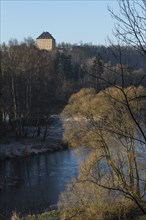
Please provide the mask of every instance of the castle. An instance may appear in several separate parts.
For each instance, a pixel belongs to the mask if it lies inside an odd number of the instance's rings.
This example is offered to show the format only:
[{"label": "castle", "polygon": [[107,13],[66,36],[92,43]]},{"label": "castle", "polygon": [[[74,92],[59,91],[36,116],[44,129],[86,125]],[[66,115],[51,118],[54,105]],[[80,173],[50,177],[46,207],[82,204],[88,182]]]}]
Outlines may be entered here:
[{"label": "castle", "polygon": [[52,35],[48,32],[43,32],[40,36],[36,38],[36,45],[39,49],[43,49],[49,51],[53,50],[55,48],[56,44],[55,40]]}]

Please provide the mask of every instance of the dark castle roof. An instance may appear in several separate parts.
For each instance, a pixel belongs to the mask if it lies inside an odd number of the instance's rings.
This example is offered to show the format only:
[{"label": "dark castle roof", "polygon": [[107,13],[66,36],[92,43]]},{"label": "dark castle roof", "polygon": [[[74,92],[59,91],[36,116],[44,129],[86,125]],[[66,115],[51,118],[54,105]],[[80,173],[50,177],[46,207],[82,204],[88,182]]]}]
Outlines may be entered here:
[{"label": "dark castle roof", "polygon": [[52,35],[48,32],[44,32],[38,37],[36,38],[39,39],[54,39],[55,40]]}]

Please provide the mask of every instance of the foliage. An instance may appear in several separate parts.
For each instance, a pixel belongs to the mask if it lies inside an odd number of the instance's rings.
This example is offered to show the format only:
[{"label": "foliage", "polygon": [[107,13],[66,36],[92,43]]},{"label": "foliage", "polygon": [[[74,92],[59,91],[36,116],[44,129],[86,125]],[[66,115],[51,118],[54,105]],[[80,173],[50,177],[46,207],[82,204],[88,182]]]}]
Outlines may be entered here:
[{"label": "foliage", "polygon": [[140,217],[136,220],[146,220],[146,216],[144,215]]},{"label": "foliage", "polygon": [[117,204],[119,203],[110,204],[101,206],[90,206],[85,208],[84,212],[77,214],[78,213],[74,212],[74,218],[73,216],[72,218],[73,214],[71,216],[71,213],[66,213],[66,217],[71,219],[74,220],[82,220],[86,219],[91,220],[97,219],[95,220],[115,220],[119,219],[124,220],[129,220],[134,219],[132,220],[137,220],[137,219],[139,215],[134,215],[135,209],[134,205],[132,208],[131,204],[128,204],[123,202],[123,204],[121,203]]},{"label": "foliage", "polygon": [[[93,153],[88,160],[83,173],[87,173],[84,176],[80,175],[80,181],[91,182],[96,185],[115,192],[115,196],[117,191],[121,197],[121,194],[136,202],[139,207],[143,209],[141,204],[146,193],[145,184],[146,180],[145,178],[146,142],[145,136],[146,130],[145,118],[146,114],[145,110],[146,102],[145,96],[146,92],[142,86],[136,87],[133,86],[126,88],[115,86],[106,89],[98,93],[93,89],[82,89],[77,93],[72,95],[67,106],[65,108],[62,114],[64,121],[64,140],[74,147],[79,146],[83,146],[92,147]],[[98,195],[100,193],[94,193]]]},{"label": "foliage", "polygon": [[12,215],[11,220],[59,220],[60,218],[60,211],[54,210],[52,211],[44,212],[41,214],[33,215],[29,215],[24,217],[20,217],[16,214],[18,213],[13,213],[13,217]]}]

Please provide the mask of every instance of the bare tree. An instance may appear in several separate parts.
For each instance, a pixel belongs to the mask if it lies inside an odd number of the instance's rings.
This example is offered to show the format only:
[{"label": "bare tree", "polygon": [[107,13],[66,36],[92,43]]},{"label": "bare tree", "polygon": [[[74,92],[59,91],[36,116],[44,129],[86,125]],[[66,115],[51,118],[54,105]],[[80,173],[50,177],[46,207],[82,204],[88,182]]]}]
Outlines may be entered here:
[{"label": "bare tree", "polygon": [[[114,19],[118,22],[117,26],[114,30],[114,33],[118,41],[118,45],[113,47],[118,52],[113,54],[118,62],[118,70],[112,68],[110,71],[119,77],[120,82],[120,86],[102,76],[98,76],[98,79],[106,83],[110,87],[96,94],[95,89],[83,89],[78,93],[71,96],[69,103],[65,108],[63,113],[63,117],[71,117],[73,122],[69,123],[69,120],[65,120],[64,125],[65,129],[64,138],[73,146],[88,146],[92,147],[94,153],[91,161],[88,165],[86,176],[79,179],[84,182],[88,181],[93,183],[98,186],[108,190],[117,192],[127,198],[133,200],[142,213],[146,214],[145,206],[146,188],[146,110],[146,90],[140,85],[145,76],[145,75],[135,83],[135,86],[127,86],[126,81],[127,67],[123,65],[122,59],[123,53],[121,45],[131,46],[140,52],[142,56],[146,56],[146,0],[139,1],[137,0],[132,1],[128,0],[119,0],[120,16],[110,9],[109,9]],[[94,75],[96,79],[97,74]]]},{"label": "bare tree", "polygon": [[128,45],[133,47],[137,49],[142,55],[146,56],[146,0],[131,0],[133,1],[127,0],[118,0],[120,11],[120,15],[116,14],[109,6],[109,10],[112,16],[117,22],[117,24],[114,30],[114,34],[118,40],[120,40],[124,45]]},{"label": "bare tree", "polygon": [[32,125],[36,125],[38,128],[38,136],[40,133],[39,129],[42,122],[43,124],[50,113],[51,104],[53,100],[54,81],[53,68],[49,55],[38,49],[29,41],[27,45],[26,43],[17,44],[11,41],[8,46],[1,46],[1,57],[2,55],[1,64],[0,83],[2,88],[0,88],[1,94],[0,100],[1,104],[0,111],[0,115],[3,115],[3,119],[2,124],[4,125],[7,120],[7,130],[12,129],[18,137],[26,136],[28,130],[28,126]]},{"label": "bare tree", "polygon": [[139,98],[146,95],[146,92],[144,88],[140,86],[138,88],[134,87],[123,88],[118,86],[116,87],[111,87],[97,94],[94,89],[83,89],[78,93],[71,96],[69,103],[64,110],[63,117],[72,118],[71,122],[65,119],[64,126],[65,129],[64,138],[71,146],[87,146],[92,148],[94,153],[90,164],[88,168],[88,174],[80,181],[90,181],[101,187],[109,190],[118,191],[135,202],[144,214],[146,212],[143,207],[143,203],[146,193],[145,182],[146,184],[146,163],[145,165],[146,156],[145,152],[146,148],[145,132],[146,130],[145,117],[144,119],[146,100]]}]

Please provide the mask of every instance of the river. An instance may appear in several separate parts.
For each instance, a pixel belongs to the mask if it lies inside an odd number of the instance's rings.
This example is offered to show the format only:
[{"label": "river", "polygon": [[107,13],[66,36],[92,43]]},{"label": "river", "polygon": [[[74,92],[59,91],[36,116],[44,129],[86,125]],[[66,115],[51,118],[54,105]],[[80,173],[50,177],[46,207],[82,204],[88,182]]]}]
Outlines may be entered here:
[{"label": "river", "polygon": [[0,219],[7,219],[15,209],[19,213],[24,214],[31,213],[35,213],[43,211],[53,205],[57,203],[60,193],[65,190],[66,185],[71,181],[71,178],[77,175],[79,161],[83,159],[83,155],[79,157],[75,155],[75,150],[66,150],[53,153],[49,153],[22,158],[13,159],[2,161],[0,161]]}]

